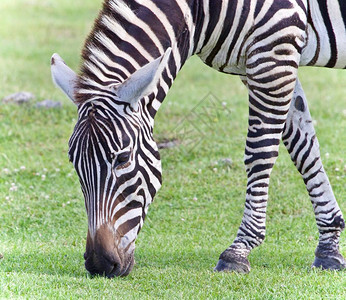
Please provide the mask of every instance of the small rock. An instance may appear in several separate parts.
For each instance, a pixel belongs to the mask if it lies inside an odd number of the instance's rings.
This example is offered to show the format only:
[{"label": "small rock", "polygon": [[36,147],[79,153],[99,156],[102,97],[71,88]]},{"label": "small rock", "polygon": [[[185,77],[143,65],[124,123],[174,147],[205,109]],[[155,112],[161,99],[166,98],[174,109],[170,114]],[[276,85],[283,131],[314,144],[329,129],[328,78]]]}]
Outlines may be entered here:
[{"label": "small rock", "polygon": [[178,145],[178,140],[174,139],[175,140],[170,140],[164,141],[160,143],[157,144],[157,145],[159,149],[163,149],[172,148]]},{"label": "small rock", "polygon": [[47,99],[45,100],[44,100],[40,102],[36,103],[36,105],[35,106],[39,108],[60,108],[62,106],[61,102],[51,100]]},{"label": "small rock", "polygon": [[230,167],[232,166],[233,162],[231,158],[224,158],[219,161],[220,163],[221,164],[225,166]]},{"label": "small rock", "polygon": [[19,105],[30,102],[31,100],[35,99],[35,97],[32,93],[28,92],[19,92],[10,95],[2,99],[2,102],[6,104],[10,103],[14,103]]}]

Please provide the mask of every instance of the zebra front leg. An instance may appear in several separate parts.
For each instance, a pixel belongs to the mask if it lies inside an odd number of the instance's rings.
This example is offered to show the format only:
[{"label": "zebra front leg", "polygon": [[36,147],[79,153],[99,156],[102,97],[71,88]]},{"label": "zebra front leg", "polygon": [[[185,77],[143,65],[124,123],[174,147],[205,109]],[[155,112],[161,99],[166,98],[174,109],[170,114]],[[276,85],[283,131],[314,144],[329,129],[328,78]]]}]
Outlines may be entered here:
[{"label": "zebra front leg", "polygon": [[270,81],[269,78],[273,78],[271,85],[265,84],[259,80],[255,81],[253,75],[245,81],[243,76],[242,80],[247,85],[249,92],[249,123],[245,151],[245,163],[248,180],[247,182],[246,199],[244,213],[236,238],[230,247],[221,254],[217,265],[215,271],[234,271],[244,273],[250,272],[250,264],[247,258],[251,250],[262,243],[265,237],[265,227],[269,182],[271,172],[278,155],[280,141],[294,87],[295,77],[294,69],[291,74],[291,78],[286,78],[280,84],[280,79],[278,74],[270,73],[265,77],[259,72],[261,78],[266,82]]},{"label": "zebra front leg", "polygon": [[295,165],[302,176],[304,181],[312,203],[319,232],[319,242],[315,254],[315,260],[312,266],[324,269],[342,269],[346,267],[346,263],[339,251],[339,239],[341,231],[345,228],[345,223],[342,214],[334,196],[331,186],[322,164],[320,156],[319,145],[315,132],[309,111],[307,101],[304,92],[298,79],[296,85],[291,105],[289,111],[282,139]]}]

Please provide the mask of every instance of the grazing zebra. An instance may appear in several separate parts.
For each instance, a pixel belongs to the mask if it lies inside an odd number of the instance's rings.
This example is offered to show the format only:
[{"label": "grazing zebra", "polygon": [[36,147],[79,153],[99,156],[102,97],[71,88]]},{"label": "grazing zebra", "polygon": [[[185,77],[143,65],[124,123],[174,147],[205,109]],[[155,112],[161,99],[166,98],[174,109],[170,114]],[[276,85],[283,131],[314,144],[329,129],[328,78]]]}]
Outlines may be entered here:
[{"label": "grazing zebra", "polygon": [[250,272],[248,257],[250,250],[261,244],[265,236],[265,223],[270,173],[277,158],[280,139],[282,139],[307,188],[314,210],[320,237],[313,266],[325,269],[345,269],[345,261],[339,251],[339,238],[345,224],[320,159],[319,147],[303,90],[297,78],[298,65],[321,66],[335,68],[346,68],[346,3],[341,0],[193,0],[106,0],[83,49],[81,73],[77,76],[56,53],[51,60],[53,80],[78,107],[78,120],[69,142],[69,158],[74,165],[80,180],[88,216],[88,231],[84,265],[90,273],[109,276],[126,276],[133,268],[135,241],[151,202],[161,185],[161,166],[158,148],[153,138],[154,117],[179,71],[190,56],[196,54],[208,65],[222,72],[239,75],[248,88],[249,98],[248,131],[244,158],[248,180],[244,215],[236,237],[231,246],[222,253],[215,269],[219,271]]}]

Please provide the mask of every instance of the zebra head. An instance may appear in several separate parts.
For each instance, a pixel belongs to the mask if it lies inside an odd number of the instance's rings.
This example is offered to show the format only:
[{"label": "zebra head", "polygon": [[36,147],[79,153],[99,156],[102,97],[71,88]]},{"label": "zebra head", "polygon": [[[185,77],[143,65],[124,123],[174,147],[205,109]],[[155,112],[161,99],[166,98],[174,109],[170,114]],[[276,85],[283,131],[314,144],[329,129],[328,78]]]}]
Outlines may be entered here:
[{"label": "zebra head", "polygon": [[121,84],[103,87],[93,90],[83,90],[77,87],[81,78],[74,73],[56,53],[52,57],[51,64],[53,80],[65,93],[68,97],[74,101],[78,93],[88,93],[87,100],[78,103],[78,120],[69,142],[69,157],[75,168],[78,175],[85,200],[85,204],[88,217],[88,230],[85,257],[85,267],[92,274],[100,274],[108,277],[119,276],[126,276],[131,270],[134,264],[134,258],[135,240],[141,228],[150,203],[161,185],[161,164],[158,149],[152,135],[153,122],[149,119],[144,111],[144,106],[140,100],[154,91],[165,66],[170,53],[169,49],[165,54],[135,72]]}]

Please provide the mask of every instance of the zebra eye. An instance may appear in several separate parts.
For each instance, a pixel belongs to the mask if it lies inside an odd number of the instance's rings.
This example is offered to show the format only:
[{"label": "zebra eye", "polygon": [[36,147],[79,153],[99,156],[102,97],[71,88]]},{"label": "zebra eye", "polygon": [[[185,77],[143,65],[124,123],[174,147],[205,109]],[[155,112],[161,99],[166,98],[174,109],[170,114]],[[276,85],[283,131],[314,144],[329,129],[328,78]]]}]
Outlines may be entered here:
[{"label": "zebra eye", "polygon": [[115,162],[114,160],[114,167],[118,169],[122,168],[126,168],[128,165],[128,163],[131,153],[129,150],[128,152],[124,152],[117,155]]}]

